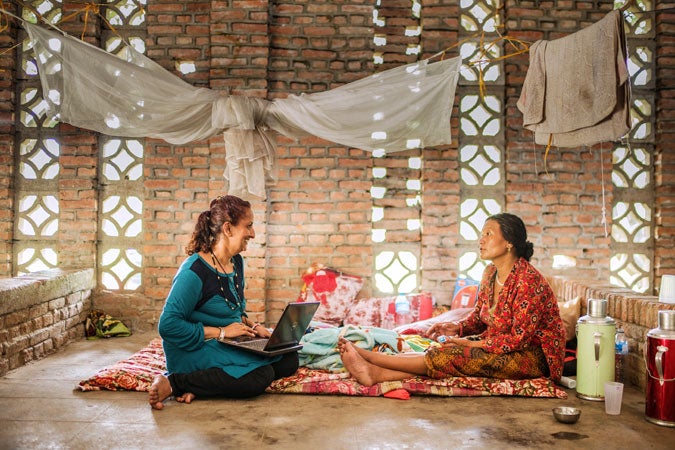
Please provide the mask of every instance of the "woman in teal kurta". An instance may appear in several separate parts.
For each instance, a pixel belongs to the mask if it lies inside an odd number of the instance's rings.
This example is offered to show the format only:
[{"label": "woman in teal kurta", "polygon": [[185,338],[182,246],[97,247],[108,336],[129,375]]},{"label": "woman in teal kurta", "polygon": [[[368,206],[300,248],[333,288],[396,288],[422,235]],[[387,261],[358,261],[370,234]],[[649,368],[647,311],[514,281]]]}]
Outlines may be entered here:
[{"label": "woman in teal kurta", "polygon": [[181,265],[174,279],[160,318],[159,327],[167,363],[167,374],[156,377],[150,389],[149,402],[154,409],[163,409],[163,401],[172,395],[180,402],[190,403],[195,397],[215,397],[244,398],[262,394],[273,380],[294,374],[298,367],[297,351],[274,357],[260,356],[221,344],[220,339],[241,336],[269,337],[269,330],[249,319],[245,310],[243,257],[239,254],[246,249],[248,240],[254,238],[253,217],[250,203],[233,196],[222,196],[212,201],[209,209],[200,214],[191,240],[186,249],[189,256]]}]

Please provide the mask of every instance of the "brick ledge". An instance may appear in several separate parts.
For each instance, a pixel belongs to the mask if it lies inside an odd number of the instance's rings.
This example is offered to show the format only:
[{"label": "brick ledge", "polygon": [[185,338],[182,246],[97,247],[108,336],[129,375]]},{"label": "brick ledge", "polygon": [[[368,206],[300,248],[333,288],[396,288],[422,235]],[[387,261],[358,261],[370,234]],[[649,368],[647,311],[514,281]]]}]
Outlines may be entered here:
[{"label": "brick ledge", "polygon": [[0,316],[24,309],[42,303],[47,299],[63,297],[75,291],[90,290],[95,287],[94,269],[80,269],[68,270],[55,269],[31,273],[12,278],[0,279]]},{"label": "brick ledge", "polygon": [[660,303],[658,297],[640,294],[628,289],[617,287],[591,280],[577,280],[570,277],[560,276],[552,276],[549,281],[559,300],[567,300],[579,297],[581,302],[581,316],[587,314],[588,299],[606,299],[608,303],[608,315],[616,320],[617,327],[623,328],[629,343],[629,354],[626,360],[625,372],[626,376],[626,383],[632,384],[644,390],[646,386],[646,375],[645,352],[647,340],[647,333],[658,326],[658,312],[662,310],[675,310],[675,304]]}]

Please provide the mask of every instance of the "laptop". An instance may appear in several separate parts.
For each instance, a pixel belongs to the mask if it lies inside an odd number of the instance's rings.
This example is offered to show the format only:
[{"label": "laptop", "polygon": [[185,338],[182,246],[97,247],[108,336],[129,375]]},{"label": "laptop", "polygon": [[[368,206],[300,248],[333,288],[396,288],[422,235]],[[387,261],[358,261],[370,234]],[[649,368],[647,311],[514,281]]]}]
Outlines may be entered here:
[{"label": "laptop", "polygon": [[299,350],[303,347],[299,342],[306,331],[320,303],[318,302],[297,302],[295,303],[289,303],[284,310],[277,324],[269,338],[263,338],[247,336],[240,336],[236,338],[226,338],[219,341],[224,344],[266,356],[273,356]]}]

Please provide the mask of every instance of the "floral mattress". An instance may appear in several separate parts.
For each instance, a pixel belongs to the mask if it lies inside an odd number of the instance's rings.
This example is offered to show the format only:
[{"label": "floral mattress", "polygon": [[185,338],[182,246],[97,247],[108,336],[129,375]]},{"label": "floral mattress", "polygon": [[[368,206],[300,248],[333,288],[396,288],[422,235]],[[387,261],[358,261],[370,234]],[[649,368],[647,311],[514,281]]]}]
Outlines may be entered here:
[{"label": "floral mattress", "polygon": [[[287,394],[315,394],[362,396],[382,396],[396,398],[405,398],[409,395],[460,396],[492,396],[496,395],[559,398],[567,398],[567,392],[547,378],[524,380],[502,380],[472,377],[456,377],[439,380],[418,376],[401,381],[380,383],[370,387],[361,385],[346,372],[334,372],[301,367],[295,375],[277,380],[266,390],[270,393]],[[164,373],[166,369],[164,354],[160,337],[151,341],[147,346],[127,359],[101,369],[91,377],[80,382],[77,387],[81,391],[104,390],[148,391],[155,376]]]}]

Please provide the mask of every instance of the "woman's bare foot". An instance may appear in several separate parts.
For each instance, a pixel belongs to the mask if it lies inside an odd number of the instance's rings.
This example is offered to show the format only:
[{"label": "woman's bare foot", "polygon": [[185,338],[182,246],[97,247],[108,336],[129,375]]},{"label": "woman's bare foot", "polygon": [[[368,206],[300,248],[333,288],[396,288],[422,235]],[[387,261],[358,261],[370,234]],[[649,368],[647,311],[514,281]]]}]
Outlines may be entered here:
[{"label": "woman's bare foot", "polygon": [[149,390],[149,403],[153,409],[161,410],[164,406],[163,401],[167,398],[172,394],[171,386],[167,377],[163,375],[157,375],[154,379],[152,384]]},{"label": "woman's bare foot", "polygon": [[189,404],[195,399],[195,395],[192,393],[187,392],[175,398],[177,402]]},{"label": "woman's bare foot", "polygon": [[372,365],[362,357],[355,346],[350,342],[341,337],[337,345],[340,351],[342,361],[344,366],[353,377],[362,385],[369,386],[376,384],[371,372]]},{"label": "woman's bare foot", "polygon": [[342,353],[344,352],[346,346],[351,344],[351,342],[342,337],[340,337],[338,338],[337,347],[339,352]]},{"label": "woman's bare foot", "polygon": [[354,350],[364,359],[369,362],[372,362],[370,356],[374,352],[367,349],[362,348],[345,338],[341,336],[338,340],[338,349],[342,354],[346,347],[352,348]]}]

